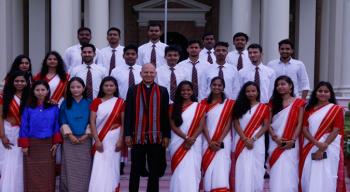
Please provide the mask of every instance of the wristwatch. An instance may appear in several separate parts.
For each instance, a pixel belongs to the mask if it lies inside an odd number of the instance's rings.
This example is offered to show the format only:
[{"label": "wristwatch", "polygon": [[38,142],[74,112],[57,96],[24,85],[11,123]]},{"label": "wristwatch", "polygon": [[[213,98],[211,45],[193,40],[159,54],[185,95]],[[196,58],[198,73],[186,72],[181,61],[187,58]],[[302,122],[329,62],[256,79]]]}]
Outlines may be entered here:
[{"label": "wristwatch", "polygon": [[256,135],[255,137],[254,135],[252,139],[254,140],[252,141],[254,141],[258,140],[257,139]]}]

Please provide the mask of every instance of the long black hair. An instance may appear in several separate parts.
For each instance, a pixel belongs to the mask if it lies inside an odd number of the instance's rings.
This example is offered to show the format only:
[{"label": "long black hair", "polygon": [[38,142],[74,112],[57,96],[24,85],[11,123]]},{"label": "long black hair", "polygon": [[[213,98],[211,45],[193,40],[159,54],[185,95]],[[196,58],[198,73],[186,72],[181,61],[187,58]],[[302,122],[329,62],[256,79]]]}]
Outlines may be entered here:
[{"label": "long black hair", "polygon": [[252,81],[247,81],[242,87],[240,91],[234,106],[233,109],[233,119],[238,119],[242,117],[247,111],[251,109],[251,104],[246,94],[246,90],[248,86],[252,86],[256,87],[258,95],[257,96],[257,101],[260,101],[260,89],[257,83],[256,83]]},{"label": "long black hair", "polygon": [[35,88],[39,85],[43,85],[48,91],[48,93],[43,103],[44,108],[48,108],[52,106],[53,105],[49,102],[50,98],[50,89],[49,85],[46,81],[42,80],[37,80],[39,81],[35,81],[32,85],[31,91],[30,92],[30,96],[28,100],[28,105],[30,108],[34,108],[38,106],[38,100],[36,96],[35,95]]},{"label": "long black hair", "polygon": [[6,82],[8,78],[9,78],[10,74],[15,72],[16,71],[22,71],[19,68],[20,65],[22,61],[22,59],[27,59],[29,62],[29,70],[26,72],[25,72],[29,79],[30,81],[32,78],[32,66],[30,58],[28,56],[21,54],[22,55],[18,55],[14,60],[11,66],[11,68],[10,70],[7,74],[5,78]]},{"label": "long black hair", "polygon": [[[210,83],[210,87],[212,85],[214,81],[219,80],[220,80],[223,85],[223,88],[225,88],[225,83],[224,79],[218,76],[213,78],[212,79]],[[207,103],[211,104],[213,100],[213,95],[211,91],[207,99]],[[226,98],[226,96],[224,92],[222,92],[221,95],[221,103],[223,103]]]},{"label": "long black hair", "polygon": [[22,71],[15,71],[9,75],[6,83],[4,87],[3,94],[3,112],[2,116],[4,119],[7,118],[8,113],[10,104],[16,93],[16,89],[14,85],[14,81],[17,77],[21,76],[25,78],[26,84],[26,85],[22,91],[20,105],[20,114],[22,113],[26,103],[27,99],[29,95],[30,89],[30,82],[28,77],[26,73]]},{"label": "long black hair", "polygon": [[83,99],[87,99],[87,92],[85,88],[85,84],[83,80],[79,77],[75,77],[71,78],[67,85],[66,98],[66,105],[67,109],[70,109],[72,107],[73,99],[74,99],[72,95],[72,93],[70,89],[71,84],[75,81],[81,84],[84,89],[83,93],[82,94]]},{"label": "long black hair", "polygon": [[52,55],[56,57],[58,63],[56,68],[56,72],[60,78],[61,80],[65,81],[67,79],[66,74],[66,72],[64,68],[64,62],[61,56],[58,52],[54,51],[49,51],[51,52],[48,52],[42,62],[41,72],[40,73],[40,79],[44,80],[48,72],[49,67],[48,67],[47,63],[48,57]]},{"label": "long black hair", "polygon": [[328,100],[330,103],[337,104],[337,102],[334,91],[332,85],[328,82],[322,81],[318,83],[312,92],[312,93],[309,100],[307,105],[305,109],[307,111],[311,110],[313,107],[317,105],[318,101],[317,97],[316,96],[317,92],[320,87],[324,86],[328,88],[330,92],[330,99]]},{"label": "long black hair", "polygon": [[277,78],[274,83],[274,88],[273,93],[271,97],[270,101],[272,105],[272,114],[274,115],[281,111],[283,108],[283,100],[282,96],[278,93],[277,89],[278,83],[281,79],[282,80],[288,83],[291,87],[291,89],[290,96],[295,97],[294,90],[294,84],[290,77],[283,75]]},{"label": "long black hair", "polygon": [[[183,122],[182,115],[183,99],[181,95],[181,91],[182,87],[186,85],[190,86],[190,87],[193,92],[193,84],[189,81],[185,81],[187,80],[180,82],[178,86],[177,87],[175,95],[171,117],[177,127],[181,126]],[[192,102],[196,102],[197,100],[196,96],[193,93],[190,99],[191,99]]]},{"label": "long black hair", "polygon": [[110,81],[114,83],[116,87],[116,90],[113,95],[116,97],[120,96],[119,95],[118,86],[117,82],[115,78],[111,76],[106,76],[108,77],[103,78],[103,80],[102,80],[99,88],[99,92],[97,97],[99,98],[103,98],[105,95],[105,93],[103,91],[103,87],[105,83],[105,82]]}]

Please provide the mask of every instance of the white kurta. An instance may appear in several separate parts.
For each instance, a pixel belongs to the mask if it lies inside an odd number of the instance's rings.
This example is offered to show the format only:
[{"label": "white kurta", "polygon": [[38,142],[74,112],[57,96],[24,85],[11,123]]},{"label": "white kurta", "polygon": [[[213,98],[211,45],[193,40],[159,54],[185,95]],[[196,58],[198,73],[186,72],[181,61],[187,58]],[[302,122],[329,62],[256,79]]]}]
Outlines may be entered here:
[{"label": "white kurta", "polygon": [[[180,192],[199,191],[199,185],[201,178],[201,170],[200,170],[202,155],[202,139],[199,135],[195,142],[192,146],[190,150],[188,150],[185,156],[177,166],[172,175],[170,182],[170,192]],[[198,103],[195,102],[185,110],[182,114],[183,122],[181,126],[179,127],[182,131],[188,135],[189,130],[195,114]],[[171,141],[169,147],[170,155],[172,159],[176,151],[177,151],[184,141],[185,140],[172,131],[171,134]]]}]

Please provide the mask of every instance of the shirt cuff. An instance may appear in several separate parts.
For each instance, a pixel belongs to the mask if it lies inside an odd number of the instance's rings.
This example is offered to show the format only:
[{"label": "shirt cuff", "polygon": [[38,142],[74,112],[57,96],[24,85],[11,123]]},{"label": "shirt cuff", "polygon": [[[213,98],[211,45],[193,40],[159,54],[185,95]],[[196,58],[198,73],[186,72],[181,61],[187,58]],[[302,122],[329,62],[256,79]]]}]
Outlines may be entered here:
[{"label": "shirt cuff", "polygon": [[60,133],[61,132],[58,132],[54,134],[53,139],[53,144],[57,144],[62,143],[62,137]]},{"label": "shirt cuff", "polygon": [[19,138],[18,141],[18,146],[24,148],[28,148],[29,146],[29,138]]}]

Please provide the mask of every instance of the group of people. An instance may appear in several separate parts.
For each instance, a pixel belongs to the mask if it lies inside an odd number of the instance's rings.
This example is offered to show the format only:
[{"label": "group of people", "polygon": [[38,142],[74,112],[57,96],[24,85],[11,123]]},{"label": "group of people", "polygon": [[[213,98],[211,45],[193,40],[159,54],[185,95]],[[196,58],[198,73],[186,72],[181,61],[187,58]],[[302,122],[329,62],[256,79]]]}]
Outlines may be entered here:
[{"label": "group of people", "polygon": [[139,191],[140,177],[148,176],[147,192],[159,192],[159,178],[163,176],[167,166],[166,153],[168,147],[171,159],[171,169],[170,192],[202,190],[210,192],[229,191],[264,191],[264,174],[268,169],[270,191],[338,191],[345,192],[343,153],[344,120],[342,107],[337,104],[331,83],[321,81],[317,84],[306,103],[309,88],[309,83],[304,64],[300,61],[292,58],[294,48],[292,42],[287,39],[280,41],[278,47],[281,57],[266,64],[262,63],[262,47],[258,44],[252,44],[246,47],[249,37],[241,31],[233,36],[234,51],[228,52],[228,42],[215,42],[215,36],[211,33],[204,34],[201,41],[189,41],[187,48],[188,58],[180,62],[180,51],[178,47],[160,43],[161,25],[151,23],[148,27],[149,42],[139,47],[132,45],[123,46],[119,44],[120,30],[113,27],[107,31],[108,47],[98,50],[91,43],[91,30],[82,26],[77,32],[79,44],[69,47],[62,58],[56,51],[50,51],[43,60],[40,73],[32,76],[30,57],[20,55],[15,59],[9,72],[4,80],[4,87],[0,99],[0,191],[55,191],[55,167],[56,155],[61,156],[60,191],[119,191],[121,174],[129,149],[131,153],[131,166],[129,182],[129,192]]}]

